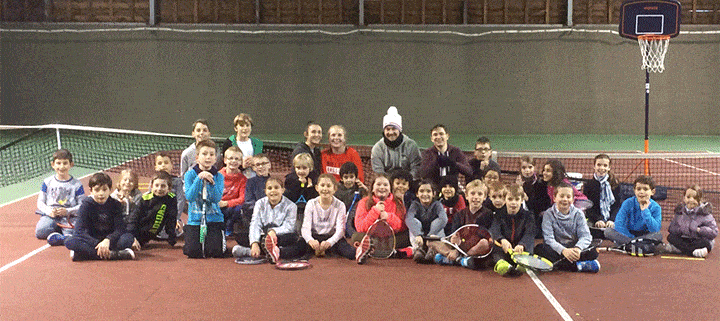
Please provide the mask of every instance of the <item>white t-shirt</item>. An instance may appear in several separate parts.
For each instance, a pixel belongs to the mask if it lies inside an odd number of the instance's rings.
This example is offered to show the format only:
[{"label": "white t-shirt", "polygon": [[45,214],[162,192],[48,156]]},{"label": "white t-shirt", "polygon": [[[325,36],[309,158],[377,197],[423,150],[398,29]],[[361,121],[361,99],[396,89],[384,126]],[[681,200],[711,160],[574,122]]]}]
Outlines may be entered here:
[{"label": "white t-shirt", "polygon": [[[238,146],[242,152],[244,158],[247,157],[254,156],[254,152],[251,139],[247,139],[245,142],[237,141]],[[248,178],[250,178],[256,176],[255,172],[250,168],[248,168],[243,171],[243,174]]]}]

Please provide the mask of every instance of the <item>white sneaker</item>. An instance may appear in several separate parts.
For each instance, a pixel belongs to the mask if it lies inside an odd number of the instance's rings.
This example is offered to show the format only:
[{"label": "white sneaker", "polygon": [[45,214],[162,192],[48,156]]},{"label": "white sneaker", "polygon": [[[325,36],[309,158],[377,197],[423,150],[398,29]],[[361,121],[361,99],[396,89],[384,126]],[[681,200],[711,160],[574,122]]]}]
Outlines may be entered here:
[{"label": "white sneaker", "polygon": [[693,252],[693,256],[697,257],[704,258],[707,256],[708,252],[707,248],[705,247],[703,248],[694,250]]}]

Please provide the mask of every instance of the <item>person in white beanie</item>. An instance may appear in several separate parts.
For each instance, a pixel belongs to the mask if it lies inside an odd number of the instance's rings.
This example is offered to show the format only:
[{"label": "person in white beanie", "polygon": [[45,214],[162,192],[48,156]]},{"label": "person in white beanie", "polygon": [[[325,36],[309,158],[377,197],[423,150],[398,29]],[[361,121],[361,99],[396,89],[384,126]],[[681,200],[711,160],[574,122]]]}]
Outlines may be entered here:
[{"label": "person in white beanie", "polygon": [[395,105],[388,108],[387,113],[383,118],[383,138],[378,141],[373,147],[371,153],[371,160],[372,170],[376,173],[387,173],[396,169],[404,169],[411,173],[414,179],[418,179],[418,172],[421,162],[420,152],[417,143],[406,135],[402,133],[402,118],[399,114]]}]

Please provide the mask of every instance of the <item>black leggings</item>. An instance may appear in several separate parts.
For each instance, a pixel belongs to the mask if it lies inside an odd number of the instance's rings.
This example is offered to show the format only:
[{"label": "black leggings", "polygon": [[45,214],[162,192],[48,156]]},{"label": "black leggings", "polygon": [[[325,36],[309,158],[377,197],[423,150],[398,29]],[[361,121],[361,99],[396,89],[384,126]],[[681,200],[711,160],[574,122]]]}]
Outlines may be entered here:
[{"label": "black leggings", "polygon": [[679,235],[673,234],[669,234],[667,238],[668,242],[677,248],[685,255],[689,256],[693,256],[693,251],[697,249],[706,248],[710,251],[711,249],[711,242],[703,238],[697,238],[699,239],[683,237]]},{"label": "black leggings", "polygon": [[205,241],[204,251],[199,239],[200,225],[185,225],[184,230],[184,236],[185,244],[182,252],[189,258],[196,258],[211,257],[220,258],[225,257],[226,247],[224,231],[224,222],[209,222],[207,225],[207,234]]}]

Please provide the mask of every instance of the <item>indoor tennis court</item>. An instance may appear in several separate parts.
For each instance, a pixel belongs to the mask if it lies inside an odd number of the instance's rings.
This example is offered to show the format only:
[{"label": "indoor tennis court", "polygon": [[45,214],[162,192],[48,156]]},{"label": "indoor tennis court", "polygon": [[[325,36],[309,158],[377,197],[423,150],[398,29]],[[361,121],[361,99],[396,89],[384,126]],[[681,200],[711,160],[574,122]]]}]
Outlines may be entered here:
[{"label": "indoor tennis court", "polygon": [[[220,143],[234,133],[232,119],[241,112],[254,118],[252,136],[261,139],[272,164],[271,176],[282,178],[293,169],[289,158],[309,120],[324,127],[323,148],[328,146],[327,128],[337,123],[347,128],[347,143],[360,153],[367,183],[374,177],[370,164],[370,147],[382,137],[382,118],[389,106],[398,106],[404,130],[423,149],[431,147],[430,128],[438,123],[447,125],[450,143],[472,158],[478,136],[490,137],[503,182],[515,182],[521,155],[533,156],[536,168],[549,159],[560,159],[578,183],[593,176],[593,157],[601,152],[611,155],[613,172],[625,184],[644,174],[651,174],[662,191],[662,231],[665,237],[676,205],[682,201],[687,184],[700,184],[709,203],[720,206],[720,93],[720,5],[711,0],[649,1],[645,7],[677,6],[677,16],[625,7],[631,1],[609,0],[440,0],[273,1],[269,0],[73,0],[31,1],[0,0],[0,320],[223,320],[230,319],[347,320],[405,319],[584,320],[715,320],[720,312],[720,260],[714,250],[704,259],[674,255],[639,257],[609,252],[599,253],[600,273],[594,274],[558,271],[528,273],[517,278],[502,277],[490,270],[475,271],[456,266],[418,264],[409,259],[370,259],[364,266],[340,257],[312,258],[310,270],[280,271],[269,264],[239,265],[232,259],[188,259],[182,252],[183,239],[172,248],[165,242],[152,242],[131,261],[71,261],[68,249],[34,238],[37,195],[43,179],[53,174],[48,164],[56,149],[67,148],[74,154],[73,176],[81,180],[87,193],[89,176],[101,170],[117,180],[123,168],[139,172],[141,190],[147,190],[157,153],[169,153],[175,165],[173,175],[179,175],[179,155],[192,141],[190,125],[198,118],[208,119],[213,140]],[[654,55],[645,70],[641,56]]]}]

